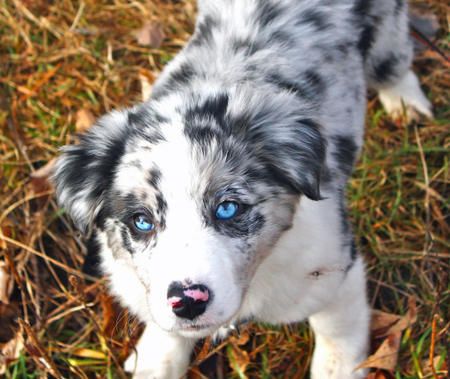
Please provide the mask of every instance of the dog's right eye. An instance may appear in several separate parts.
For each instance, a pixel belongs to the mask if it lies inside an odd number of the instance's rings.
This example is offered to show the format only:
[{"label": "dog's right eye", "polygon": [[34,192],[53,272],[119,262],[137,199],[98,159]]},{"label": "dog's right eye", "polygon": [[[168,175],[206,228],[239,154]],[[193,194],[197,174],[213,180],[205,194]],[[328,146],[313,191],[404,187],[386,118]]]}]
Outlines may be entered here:
[{"label": "dog's right eye", "polygon": [[140,213],[133,216],[133,224],[136,230],[140,231],[138,232],[146,233],[150,232],[154,229],[154,225],[149,218],[144,214]]}]

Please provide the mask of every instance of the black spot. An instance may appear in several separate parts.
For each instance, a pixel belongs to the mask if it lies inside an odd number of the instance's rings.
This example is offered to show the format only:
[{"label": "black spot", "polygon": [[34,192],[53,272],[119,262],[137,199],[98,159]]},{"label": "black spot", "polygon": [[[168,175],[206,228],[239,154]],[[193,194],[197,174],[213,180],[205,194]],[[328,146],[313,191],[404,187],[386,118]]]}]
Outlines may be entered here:
[{"label": "black spot", "polygon": [[164,229],[166,226],[166,215],[167,213],[168,205],[164,197],[161,193],[157,193],[159,194],[156,194],[157,207],[156,212],[158,214],[159,218],[159,225],[160,229]]},{"label": "black spot", "polygon": [[277,86],[279,89],[283,91],[295,93],[297,95],[302,96],[302,95],[304,91],[299,84],[288,80],[282,77],[278,72],[273,72],[275,73],[271,73],[266,77],[266,81]]},{"label": "black spot", "polygon": [[395,0],[395,11],[394,9],[395,15],[397,15],[398,16],[403,9],[405,4],[405,0]]},{"label": "black spot", "polygon": [[180,90],[184,86],[188,85],[196,74],[194,67],[188,62],[184,62],[177,68],[170,72],[168,77],[162,82],[155,86],[150,97],[155,100],[158,100],[174,91]]},{"label": "black spot", "polygon": [[101,245],[98,240],[96,231],[94,229],[91,235],[87,241],[86,246],[87,250],[87,254],[85,257],[83,265],[82,272],[93,277],[97,277],[101,276],[100,264],[101,260],[100,259],[100,255]]},{"label": "black spot", "polygon": [[281,30],[278,30],[270,34],[269,39],[269,44],[279,44],[285,47],[286,48],[292,48],[296,45],[294,40],[289,33],[286,32]]},{"label": "black spot", "polygon": [[127,226],[123,225],[120,228],[120,232],[122,240],[123,245],[126,250],[131,254],[133,254],[133,251],[131,243],[129,229]]},{"label": "black spot", "polygon": [[168,118],[162,115],[154,109],[148,106],[148,104],[144,104],[144,105],[137,108],[133,109],[128,112],[128,121],[130,125],[142,126],[147,125],[151,125],[170,122]]},{"label": "black spot", "polygon": [[357,0],[354,5],[353,12],[355,16],[355,24],[360,26],[360,35],[358,39],[357,47],[363,58],[366,59],[371,48],[375,40],[379,24],[381,22],[381,18],[377,14],[372,15],[371,12],[372,10],[373,0]]},{"label": "black spot", "polygon": [[186,126],[184,130],[184,134],[188,137],[190,141],[201,145],[205,147],[211,144],[214,140],[218,140],[220,135],[221,135],[217,129],[213,129],[207,124],[203,126],[199,125],[195,125],[186,123]]},{"label": "black spot", "polygon": [[261,49],[261,47],[259,43],[249,38],[236,38],[231,41],[231,48],[234,53],[243,53],[247,56],[253,55],[255,53],[259,50]]},{"label": "black spot", "polygon": [[308,93],[310,98],[313,98],[322,96],[326,89],[326,85],[324,79],[316,71],[312,70],[307,70],[302,76],[303,81],[305,82],[305,86],[304,91]]},{"label": "black spot", "polygon": [[279,5],[275,3],[271,3],[270,1],[266,0],[260,0],[259,5],[257,9],[256,18],[259,23],[262,27],[265,27],[271,23],[282,14],[282,9]]},{"label": "black spot", "polygon": [[374,64],[374,70],[375,80],[379,83],[384,83],[388,82],[395,77],[397,73],[396,68],[399,62],[399,58],[393,53],[392,53],[387,57]]},{"label": "black spot", "polygon": [[220,20],[214,19],[211,15],[207,15],[207,16],[200,20],[199,21],[193,36],[190,40],[188,44],[188,48],[193,47],[191,46],[211,45],[213,36],[213,29],[220,27]]},{"label": "black spot", "polygon": [[316,9],[308,9],[301,14],[300,18],[297,23],[298,25],[305,24],[309,24],[315,27],[319,31],[323,31],[331,27],[333,25],[327,20],[327,16],[322,12]]},{"label": "black spot", "polygon": [[[272,181],[275,185],[280,185],[290,192],[296,194],[303,194],[314,200],[320,200],[320,179],[325,157],[325,141],[320,133],[319,126],[316,122],[310,119],[304,118],[297,120],[296,124],[289,127],[289,139],[280,141],[273,137],[273,133],[263,134],[253,137],[256,143],[265,143],[258,160],[267,171],[267,180]],[[279,133],[286,133],[280,129]]]},{"label": "black spot", "polygon": [[266,81],[277,86],[280,90],[294,93],[297,96],[303,99],[307,99],[313,101],[318,101],[322,98],[326,88],[325,82],[321,76],[316,72],[312,70],[306,70],[300,77],[298,81],[288,80],[282,77],[283,76],[276,72],[271,73],[266,77]]},{"label": "black spot", "polygon": [[357,258],[358,252],[357,246],[355,241],[356,240],[352,239],[351,246],[351,251],[350,249],[351,256],[351,260],[353,261]]},{"label": "black spot", "polygon": [[[186,111],[184,116],[185,122],[184,134],[192,141],[205,145],[210,144],[213,139],[219,139],[222,135],[224,131],[228,129],[227,123],[225,121],[229,98],[225,92],[209,97],[193,106]],[[215,123],[215,129],[213,123]]]},{"label": "black spot", "polygon": [[340,191],[339,194],[338,205],[339,215],[341,227],[341,232],[344,237],[348,236],[351,230],[349,221],[348,216],[347,207],[345,199],[345,195],[343,191]]},{"label": "black spot", "polygon": [[149,177],[148,177],[147,181],[154,189],[158,190],[160,181],[161,179],[161,172],[160,170],[156,168],[152,168],[149,173]]},{"label": "black spot", "polygon": [[357,146],[351,136],[333,136],[331,139],[334,145],[335,149],[333,155],[337,162],[340,170],[346,175],[350,175],[353,169],[354,162],[356,157]]}]

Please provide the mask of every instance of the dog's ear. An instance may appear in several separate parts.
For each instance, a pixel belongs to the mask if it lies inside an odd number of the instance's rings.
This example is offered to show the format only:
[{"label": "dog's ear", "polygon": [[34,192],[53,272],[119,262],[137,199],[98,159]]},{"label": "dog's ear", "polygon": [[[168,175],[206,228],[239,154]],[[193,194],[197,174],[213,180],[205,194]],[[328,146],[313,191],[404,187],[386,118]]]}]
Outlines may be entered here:
[{"label": "dog's ear", "polygon": [[127,112],[114,111],[100,119],[91,129],[81,136],[78,144],[67,146],[62,149],[62,155],[58,158],[52,179],[56,189],[56,193],[59,204],[65,209],[80,230],[85,232],[93,221],[101,207],[103,195],[112,182],[116,167],[125,151],[125,145],[132,128],[129,124]]},{"label": "dog's ear", "polygon": [[272,128],[261,128],[262,130],[257,131],[259,137],[263,142],[260,157],[269,174],[292,192],[299,194],[303,194],[313,200],[318,200],[322,199],[320,192],[320,179],[322,170],[324,165],[326,146],[325,140],[321,134],[319,125],[311,119],[299,118],[292,123],[281,125],[272,125]]}]

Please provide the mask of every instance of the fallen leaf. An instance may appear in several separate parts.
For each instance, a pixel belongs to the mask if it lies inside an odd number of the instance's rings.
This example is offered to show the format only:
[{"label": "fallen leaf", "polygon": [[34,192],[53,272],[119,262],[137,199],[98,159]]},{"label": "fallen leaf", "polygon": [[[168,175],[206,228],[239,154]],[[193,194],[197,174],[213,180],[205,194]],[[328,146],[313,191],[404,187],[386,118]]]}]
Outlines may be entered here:
[{"label": "fallen leaf", "polygon": [[398,352],[400,345],[401,336],[401,332],[395,332],[397,333],[390,334],[383,342],[375,353],[367,358],[366,360],[357,367],[357,369],[364,368],[376,368],[383,369],[391,371],[394,370],[397,364]]},{"label": "fallen leaf", "polygon": [[372,333],[375,338],[379,338],[387,336],[393,333],[401,332],[416,322],[417,318],[417,311],[416,302],[414,297],[410,297],[408,300],[408,309],[407,313],[403,316],[392,314],[377,310],[372,310],[372,318],[371,327]]},{"label": "fallen leaf", "polygon": [[372,310],[371,329],[372,333],[374,337],[379,337],[385,335],[386,331],[400,320],[402,316],[398,315],[392,314],[378,310]]},{"label": "fallen leaf", "polygon": [[80,133],[84,132],[90,128],[94,123],[96,119],[92,112],[90,110],[86,109],[80,109],[76,114],[76,121],[75,128],[76,126],[76,131]]},{"label": "fallen leaf", "polygon": [[164,34],[163,28],[161,24],[156,22],[147,22],[142,28],[138,30],[134,33],[137,41],[140,45],[144,46],[148,46],[156,49],[160,47],[165,37],[165,32]]}]

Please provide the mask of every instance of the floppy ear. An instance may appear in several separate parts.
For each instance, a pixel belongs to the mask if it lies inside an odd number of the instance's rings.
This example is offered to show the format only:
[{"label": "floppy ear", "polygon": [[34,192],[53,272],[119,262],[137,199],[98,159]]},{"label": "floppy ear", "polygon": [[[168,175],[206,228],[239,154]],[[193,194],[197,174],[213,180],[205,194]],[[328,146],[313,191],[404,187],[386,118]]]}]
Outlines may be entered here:
[{"label": "floppy ear", "polygon": [[311,119],[303,118],[297,118],[293,122],[280,125],[272,125],[256,132],[262,140],[262,147],[260,153],[260,160],[262,160],[270,175],[292,192],[298,194],[303,194],[313,200],[318,200],[322,199],[320,192],[320,179],[325,159],[326,143],[320,131],[320,126]]},{"label": "floppy ear", "polygon": [[80,230],[85,232],[95,217],[101,206],[102,196],[109,188],[113,179],[116,167],[125,150],[126,141],[132,129],[129,124],[127,112],[114,111],[100,119],[88,132],[81,136],[79,144],[63,147],[62,154],[58,159],[52,179],[55,185],[58,202],[67,212]]}]

